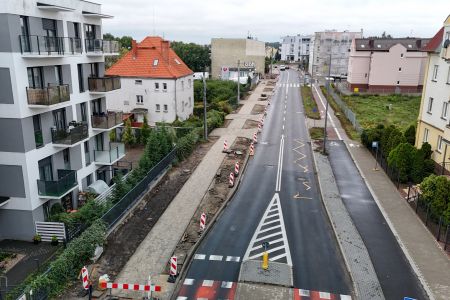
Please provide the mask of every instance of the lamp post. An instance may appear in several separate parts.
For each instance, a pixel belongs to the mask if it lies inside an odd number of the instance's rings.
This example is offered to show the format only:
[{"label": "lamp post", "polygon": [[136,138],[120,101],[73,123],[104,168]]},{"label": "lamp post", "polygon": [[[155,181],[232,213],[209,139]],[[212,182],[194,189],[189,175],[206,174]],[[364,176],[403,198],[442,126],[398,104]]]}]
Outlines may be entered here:
[{"label": "lamp post", "polygon": [[207,103],[206,98],[206,86],[205,71],[203,71],[203,102],[204,110],[203,108],[204,114],[203,118],[204,122],[204,139],[207,140],[208,133],[207,132],[207,111],[206,107]]},{"label": "lamp post", "polygon": [[329,104],[328,101],[328,97],[330,94],[330,83],[331,69],[331,65],[332,53],[330,49],[329,62],[329,66],[328,77],[326,81],[327,83],[327,91],[326,104],[325,116],[324,133],[323,150],[323,154],[326,154],[326,150],[327,132],[327,126],[328,112],[328,108]]},{"label": "lamp post", "polygon": [[238,83],[237,88],[237,105],[239,105],[240,99],[240,60],[238,60],[237,65],[237,85]]}]

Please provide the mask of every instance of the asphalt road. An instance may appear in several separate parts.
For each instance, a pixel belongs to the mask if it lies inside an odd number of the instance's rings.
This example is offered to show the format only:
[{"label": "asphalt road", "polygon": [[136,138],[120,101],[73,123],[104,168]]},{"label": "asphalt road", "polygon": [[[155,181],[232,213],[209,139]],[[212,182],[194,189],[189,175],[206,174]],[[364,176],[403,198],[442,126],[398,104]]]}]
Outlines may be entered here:
[{"label": "asphalt road", "polygon": [[341,141],[336,141],[328,147],[330,161],[342,199],[367,248],[382,288],[386,299],[403,299],[405,296],[417,299],[427,299],[425,292],[422,288],[419,280],[410,266],[389,226],[380,211],[375,201],[360,175],[345,146]]},{"label": "asphalt road", "polygon": [[[244,179],[234,197],[196,252],[196,256],[187,272],[187,277],[192,284],[183,286],[182,293],[188,299],[194,299],[201,295],[199,282],[203,280],[237,282],[241,263],[249,246],[256,245],[263,239],[272,242],[268,250],[272,249],[271,258],[280,257],[278,262],[288,262],[288,256],[292,260],[294,288],[330,292],[340,294],[351,294],[351,283],[324,208],[320,199],[317,181],[314,174],[312,159],[300,95],[298,73],[292,70],[282,71],[278,82],[280,85],[272,100],[262,133],[259,137],[254,157],[249,160]],[[269,211],[268,206],[275,197],[279,199],[282,213],[277,210]],[[264,215],[266,224],[259,224]],[[288,246],[283,240],[283,236],[287,236]],[[207,298],[219,297],[219,292]],[[254,234],[257,229],[264,233]]]}]

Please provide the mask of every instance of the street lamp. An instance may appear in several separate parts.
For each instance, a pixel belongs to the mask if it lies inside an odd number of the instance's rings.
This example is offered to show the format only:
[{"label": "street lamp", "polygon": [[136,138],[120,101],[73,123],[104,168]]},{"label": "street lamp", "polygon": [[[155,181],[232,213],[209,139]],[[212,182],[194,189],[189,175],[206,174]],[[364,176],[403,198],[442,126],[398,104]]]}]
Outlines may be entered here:
[{"label": "street lamp", "polygon": [[325,117],[324,132],[323,150],[323,154],[326,154],[326,149],[327,133],[327,129],[328,109],[329,105],[328,98],[329,94],[330,96],[330,90],[331,70],[331,65],[332,57],[332,53],[330,50],[329,60],[329,64],[328,77],[326,81],[327,85],[327,97],[325,97],[326,103]]}]

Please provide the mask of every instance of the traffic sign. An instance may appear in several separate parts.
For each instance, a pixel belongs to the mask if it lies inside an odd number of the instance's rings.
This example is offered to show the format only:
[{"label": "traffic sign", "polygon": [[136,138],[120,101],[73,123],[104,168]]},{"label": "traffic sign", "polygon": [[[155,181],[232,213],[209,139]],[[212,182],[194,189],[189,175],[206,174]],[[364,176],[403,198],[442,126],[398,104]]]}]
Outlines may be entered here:
[{"label": "traffic sign", "polygon": [[313,112],[317,112],[318,111],[317,107],[313,107]]},{"label": "traffic sign", "polygon": [[267,250],[269,246],[269,242],[267,241],[266,241],[262,243],[262,247],[266,250],[265,251]]},{"label": "traffic sign", "polygon": [[378,148],[378,143],[380,142],[376,141],[373,141],[372,144],[372,148]]}]

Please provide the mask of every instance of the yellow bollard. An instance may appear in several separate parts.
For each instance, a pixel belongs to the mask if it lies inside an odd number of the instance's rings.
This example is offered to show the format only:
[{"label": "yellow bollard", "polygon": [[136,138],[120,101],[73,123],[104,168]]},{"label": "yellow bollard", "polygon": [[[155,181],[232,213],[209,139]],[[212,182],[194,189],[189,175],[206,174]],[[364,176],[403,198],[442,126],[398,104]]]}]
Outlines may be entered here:
[{"label": "yellow bollard", "polygon": [[265,270],[267,270],[269,266],[269,254],[266,252],[264,252],[263,255],[262,268]]}]

